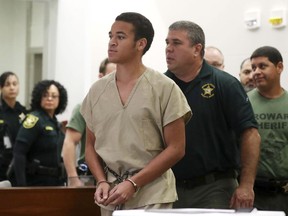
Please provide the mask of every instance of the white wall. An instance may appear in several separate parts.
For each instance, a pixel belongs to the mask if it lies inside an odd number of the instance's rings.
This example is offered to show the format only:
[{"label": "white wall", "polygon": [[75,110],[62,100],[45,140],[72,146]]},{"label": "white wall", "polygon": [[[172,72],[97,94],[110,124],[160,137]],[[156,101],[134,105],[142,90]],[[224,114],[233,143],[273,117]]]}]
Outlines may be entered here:
[{"label": "white wall", "polygon": [[[166,71],[165,52],[165,39],[169,25],[173,22],[179,20],[190,20],[199,24],[206,33],[206,45],[214,45],[221,49],[225,57],[225,70],[238,78],[238,74],[241,61],[250,55],[258,46],[269,45],[274,46],[280,50],[284,59],[284,66],[288,66],[287,49],[288,27],[281,29],[272,29],[268,21],[271,9],[281,7],[288,9],[288,0],[216,0],[147,0],[143,1],[131,0],[106,0],[101,2],[94,0],[32,0],[39,3],[44,2],[49,3],[44,22],[44,37],[43,44],[44,60],[43,77],[60,81],[68,89],[69,101],[67,111],[58,118],[63,119],[68,119],[74,106],[82,101],[90,86],[97,78],[99,63],[107,56],[108,34],[115,17],[122,12],[131,11],[140,12],[151,20],[155,29],[155,37],[151,49],[144,55],[144,63],[162,72]],[[13,70],[20,74],[21,80],[21,86],[25,80],[25,58],[21,56],[25,53],[25,23],[26,12],[24,0],[0,0],[0,41],[8,39],[8,44],[1,45],[0,54],[0,70]],[[261,13],[261,27],[255,31],[247,30],[244,25],[244,12],[251,9],[259,9]],[[288,72],[285,67],[282,77],[282,85],[288,90]],[[17,6],[11,7],[12,2],[17,2]],[[38,37],[37,45],[41,41]]]},{"label": "white wall", "polygon": [[29,85],[34,85],[33,80],[29,80],[29,78],[25,75],[32,72],[33,66],[28,63],[29,56],[28,55],[29,50],[36,49],[43,52],[43,77],[54,79],[55,77],[55,72],[56,44],[57,10],[58,0],[0,0],[0,73],[7,71],[13,71],[18,75],[20,82],[20,90],[18,100],[23,104],[25,104],[27,97],[29,100],[30,94],[26,94]]},{"label": "white wall", "polygon": [[[173,22],[179,20],[190,20],[195,22],[202,27],[206,35],[206,45],[214,45],[221,49],[225,56],[225,70],[238,78],[240,64],[243,59],[250,56],[253,51],[259,46],[268,45],[274,46],[279,49],[284,58],[284,65],[288,60],[287,58],[288,46],[287,40],[288,36],[287,27],[280,29],[272,29],[268,21],[271,9],[281,7],[288,8],[288,0],[243,0],[239,1],[223,0],[176,0],[146,0],[145,3],[133,0],[108,0],[100,2],[93,0],[59,0],[58,23],[58,37],[57,50],[56,77],[64,83],[69,90],[69,106],[64,118],[69,116],[74,105],[82,100],[91,85],[96,79],[98,71],[98,66],[100,62],[107,54],[108,34],[111,25],[114,21],[115,17],[122,12],[131,11],[140,12],[151,20],[154,26],[156,35],[151,48],[144,57],[144,63],[148,66],[152,67],[162,72],[166,71],[165,52],[165,39],[169,25]],[[261,12],[261,27],[256,31],[247,30],[244,24],[244,12],[251,9],[259,9]],[[288,90],[287,75],[287,71],[282,74],[283,86]]]},{"label": "white wall", "polygon": [[42,3],[34,3],[32,6],[31,16],[31,20],[30,33],[31,31],[30,44],[31,48],[42,48],[44,44],[44,27],[43,29],[45,18],[45,7],[46,5]]},{"label": "white wall", "polygon": [[0,0],[0,63],[0,73],[7,71],[12,71],[16,73],[19,78],[20,82],[20,86],[19,101],[24,104],[25,92],[25,84],[26,56],[26,18],[27,6],[25,2],[20,1],[15,4],[16,0]]}]

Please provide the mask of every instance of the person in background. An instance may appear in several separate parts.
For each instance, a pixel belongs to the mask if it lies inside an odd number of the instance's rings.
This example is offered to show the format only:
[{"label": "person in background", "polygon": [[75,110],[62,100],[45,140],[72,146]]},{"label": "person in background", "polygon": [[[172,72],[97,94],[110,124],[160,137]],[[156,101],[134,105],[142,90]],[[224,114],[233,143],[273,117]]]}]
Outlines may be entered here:
[{"label": "person in background", "polygon": [[207,63],[221,70],[224,70],[225,65],[224,64],[224,56],[221,51],[221,50],[216,47],[212,46],[207,46],[205,49],[204,59],[205,59]]},{"label": "person in background", "polygon": [[101,78],[108,74],[109,74],[114,71],[116,70],[116,64],[115,64],[111,62],[110,62],[108,58],[105,58],[100,64],[99,69],[99,73],[98,78]]},{"label": "person in background", "polygon": [[18,186],[59,186],[64,185],[64,180],[66,180],[64,169],[62,162],[61,154],[64,137],[64,134],[58,121],[56,115],[61,113],[66,109],[67,103],[67,91],[59,82],[52,80],[44,80],[37,83],[34,87],[32,92],[31,107],[31,112],[28,113],[19,130],[17,135],[13,153],[14,155],[14,166],[15,174]]},{"label": "person in background", "polygon": [[281,75],[283,72],[283,59],[281,53],[274,47],[268,46],[264,46],[256,49],[251,56],[252,71],[251,75],[255,83],[256,88],[248,93],[248,95],[253,107],[256,119],[259,124],[259,132],[261,136],[261,146],[260,157],[254,189],[255,191],[255,207],[260,210],[283,211],[288,215],[288,160],[287,162],[288,149],[288,93],[281,85]]},{"label": "person in background", "polygon": [[10,163],[11,164],[13,156],[13,149],[15,142],[16,136],[23,118],[24,119],[27,112],[26,108],[17,101],[17,97],[19,93],[19,80],[16,74],[10,71],[8,71],[1,74],[0,79],[0,89],[1,93],[0,106],[0,181],[9,180],[12,186],[16,186],[15,177],[9,168]]},{"label": "person in background", "polygon": [[116,64],[116,72],[107,75],[94,83],[82,103],[81,112],[86,122],[86,140],[85,159],[97,182],[94,198],[96,203],[101,206],[101,216],[111,216],[115,209],[156,208],[170,208],[177,197],[173,172],[170,168],[185,154],[185,123],[190,119],[191,111],[183,94],[175,83],[163,74],[145,66],[142,61],[142,57],[150,48],[154,35],[154,30],[150,21],[140,13],[126,12],[116,17],[109,33],[108,55],[110,61]]},{"label": "person in background", "polygon": [[[80,180],[79,175],[86,175],[90,174],[89,170],[85,162],[85,155],[86,125],[85,121],[80,112],[81,104],[77,104],[73,110],[72,115],[66,127],[65,140],[64,139],[63,151],[62,153],[65,167],[68,179],[68,186],[73,186],[75,187],[84,185],[82,181]],[[116,69],[116,64],[109,62],[108,58],[105,58],[101,63],[99,69],[99,78],[100,78],[110,73]],[[77,161],[76,158],[76,148],[79,143],[80,145],[80,155]],[[76,161],[78,162],[76,166]]]},{"label": "person in background", "polygon": [[255,84],[251,75],[252,71],[251,63],[250,58],[247,58],[243,60],[240,66],[240,70],[239,75],[240,81],[242,84],[246,92],[248,92],[255,88]]},{"label": "person in background", "polygon": [[[201,27],[195,23],[188,21],[178,21],[170,25],[166,41],[166,58],[168,69],[165,74],[175,81],[183,91],[193,111],[193,117],[186,126],[186,155],[172,168],[176,177],[177,190],[179,198],[174,204],[174,208],[249,208],[253,206],[254,196],[253,186],[258,162],[260,139],[254,114],[246,93],[238,79],[231,75],[210,65],[204,60],[205,36]],[[240,170],[240,182],[238,186],[237,175]]]}]

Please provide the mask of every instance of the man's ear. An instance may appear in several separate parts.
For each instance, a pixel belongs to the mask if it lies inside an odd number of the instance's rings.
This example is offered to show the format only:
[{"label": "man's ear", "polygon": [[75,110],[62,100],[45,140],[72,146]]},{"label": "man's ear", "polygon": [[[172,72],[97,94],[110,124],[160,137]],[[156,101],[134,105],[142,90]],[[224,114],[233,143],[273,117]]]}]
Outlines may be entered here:
[{"label": "man's ear", "polygon": [[283,62],[278,62],[276,68],[277,68],[277,72],[280,74],[281,74],[284,68]]},{"label": "man's ear", "polygon": [[140,39],[137,41],[137,43],[138,50],[144,50],[144,48],[145,48],[147,44],[147,40],[144,38]]},{"label": "man's ear", "polygon": [[203,48],[202,44],[199,43],[193,46],[195,46],[195,53],[194,51],[195,55],[197,55],[201,54],[201,52]]}]

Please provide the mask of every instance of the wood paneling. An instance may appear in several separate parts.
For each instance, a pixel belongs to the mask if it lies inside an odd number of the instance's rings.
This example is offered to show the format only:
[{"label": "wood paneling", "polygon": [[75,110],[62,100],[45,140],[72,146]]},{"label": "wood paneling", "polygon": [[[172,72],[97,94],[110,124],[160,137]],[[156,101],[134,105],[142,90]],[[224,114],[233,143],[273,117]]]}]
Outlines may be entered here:
[{"label": "wood paneling", "polygon": [[94,202],[93,195],[94,197],[95,187],[83,187],[79,188],[61,187],[36,187],[16,188],[10,187],[12,188],[0,188],[0,216],[12,216],[16,215],[27,216],[70,216],[86,216],[84,215],[93,216],[100,216],[100,209]]}]

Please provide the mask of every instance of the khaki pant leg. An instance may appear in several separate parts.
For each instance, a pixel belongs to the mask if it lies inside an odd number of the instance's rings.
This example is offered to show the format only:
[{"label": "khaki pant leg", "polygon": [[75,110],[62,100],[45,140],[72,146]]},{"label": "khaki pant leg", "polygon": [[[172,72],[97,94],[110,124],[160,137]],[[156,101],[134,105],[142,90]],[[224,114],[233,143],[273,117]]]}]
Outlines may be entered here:
[{"label": "khaki pant leg", "polygon": [[101,216],[112,216],[113,210],[103,209],[105,208],[100,208],[101,212]]},{"label": "khaki pant leg", "polygon": [[[160,203],[158,204],[153,204],[142,207],[136,208],[133,209],[171,209],[173,205],[173,203]],[[113,210],[109,210],[102,208],[101,209],[101,216],[112,216],[113,212]],[[125,209],[125,208],[124,206],[123,210],[128,210],[130,209]]]}]

